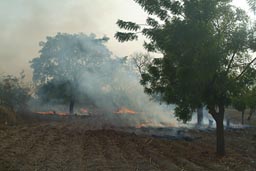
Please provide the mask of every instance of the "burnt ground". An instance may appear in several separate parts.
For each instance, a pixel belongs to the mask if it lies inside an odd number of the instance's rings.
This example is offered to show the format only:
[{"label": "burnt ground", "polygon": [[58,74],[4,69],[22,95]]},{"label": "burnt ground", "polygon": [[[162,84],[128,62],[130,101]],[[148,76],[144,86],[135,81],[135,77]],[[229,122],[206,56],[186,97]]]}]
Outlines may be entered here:
[{"label": "burnt ground", "polygon": [[243,171],[252,171],[256,170],[256,128],[236,129],[230,129],[226,130],[226,146],[227,156],[222,158],[215,157],[215,135],[214,130],[200,130],[196,129],[188,130],[187,134],[195,138],[187,139],[172,139],[148,136],[138,135],[131,133],[127,133],[113,129],[106,129],[94,130],[97,128],[92,128],[92,124],[75,120],[69,121],[62,120],[54,121],[49,120],[42,122],[37,122],[26,124],[22,124],[15,126],[0,126],[0,171],[15,170],[21,170],[28,171],[32,170],[43,171],[54,170],[77,171],[81,170],[88,171],[184,171],[222,171],[226,170]]}]

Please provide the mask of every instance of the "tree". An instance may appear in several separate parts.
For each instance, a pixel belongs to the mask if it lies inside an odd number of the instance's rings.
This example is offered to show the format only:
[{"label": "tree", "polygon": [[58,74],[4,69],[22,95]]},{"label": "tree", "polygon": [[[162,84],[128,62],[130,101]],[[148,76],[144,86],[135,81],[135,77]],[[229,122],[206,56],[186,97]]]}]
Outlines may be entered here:
[{"label": "tree", "polygon": [[[47,37],[46,42],[40,42],[41,49],[39,57],[35,58],[31,61],[31,66],[33,70],[33,80],[37,86],[42,88],[37,89],[39,90],[38,95],[41,95],[40,91],[47,90],[48,97],[65,100],[69,100],[69,110],[71,114],[73,113],[74,105],[77,100],[79,93],[78,89],[81,76],[85,71],[93,73],[99,69],[101,64],[105,61],[110,59],[111,53],[104,44],[109,39],[105,37],[97,39],[94,34],[88,36],[84,34],[73,34],[59,33],[53,37]],[[60,90],[66,90],[62,92]]]},{"label": "tree", "polygon": [[181,1],[175,0],[135,0],[150,16],[146,19],[147,26],[143,26],[135,23],[118,20],[117,25],[122,29],[128,30],[128,32],[117,32],[115,36],[120,42],[138,39],[138,33],[141,33],[150,40],[144,43],[144,47],[151,52],[161,52],[163,57],[154,59],[147,69],[142,75],[141,84],[145,87],[145,92],[153,96],[160,95],[161,100],[169,104],[176,104],[175,115],[185,122],[191,118],[191,114],[198,106],[202,105],[206,106],[216,122],[217,149],[217,154],[221,156],[225,155],[224,131],[223,120],[224,118],[225,106],[230,104],[232,97],[237,95],[240,89],[249,85],[256,77],[250,77],[247,70],[254,70],[254,63],[256,59],[252,57],[250,52],[255,50],[254,28],[249,28],[249,19],[244,11],[231,5],[229,0],[213,0],[209,1],[201,0],[192,1],[186,0]]},{"label": "tree", "polygon": [[246,102],[250,110],[249,111],[249,115],[247,120],[250,121],[251,118],[253,113],[255,113],[256,109],[256,87],[251,88],[249,91],[248,90]]},{"label": "tree", "polygon": [[[145,72],[147,68],[150,64],[153,58],[149,53],[145,54],[141,53],[134,53],[131,57],[132,62],[135,67],[136,67],[135,70],[137,70],[140,75],[140,76]],[[197,114],[197,125],[200,126],[202,125],[203,119],[203,106],[201,105],[200,104],[196,110]]]},{"label": "tree", "polygon": [[244,124],[244,115],[246,108],[246,101],[245,97],[237,97],[233,99],[232,98],[232,103],[234,108],[239,111],[241,112],[241,123]]},{"label": "tree", "polygon": [[150,54],[137,53],[133,53],[135,54],[131,55],[131,59],[132,63],[135,67],[135,71],[136,69],[140,76],[143,72],[144,72],[152,60],[153,58],[154,57],[150,56]]},{"label": "tree", "polygon": [[24,72],[20,72],[20,77],[18,77],[11,75],[0,75],[0,122],[7,124],[16,124],[17,118],[17,112],[23,112],[28,109],[27,108],[28,103],[31,97],[31,89],[28,85],[24,83],[24,79],[25,77]]},{"label": "tree", "polygon": [[30,88],[26,85],[24,84],[23,80],[25,76],[23,72],[21,72],[21,76],[20,78],[10,75],[4,75],[0,77],[0,106],[7,108],[15,112],[24,110],[27,106],[27,104],[31,96],[30,92]]},{"label": "tree", "polygon": [[195,110],[197,110],[197,122],[198,126],[201,126],[203,121],[203,107],[199,107]]}]

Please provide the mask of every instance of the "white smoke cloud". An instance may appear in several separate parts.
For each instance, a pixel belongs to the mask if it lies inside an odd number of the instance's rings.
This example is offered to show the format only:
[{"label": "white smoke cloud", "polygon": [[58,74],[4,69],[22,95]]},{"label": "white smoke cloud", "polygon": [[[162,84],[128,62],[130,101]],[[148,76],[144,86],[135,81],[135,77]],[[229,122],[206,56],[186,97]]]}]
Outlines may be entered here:
[{"label": "white smoke cloud", "polygon": [[107,46],[118,56],[125,56],[131,54],[135,50],[142,49],[142,41],[122,44],[117,42],[113,37],[118,28],[115,23],[119,19],[138,21],[140,23],[144,22],[145,15],[139,6],[134,1],[120,0],[110,0],[106,1],[98,0],[53,0],[13,0],[11,1],[0,1],[0,21],[1,25],[0,36],[0,73],[4,72],[9,74],[13,74],[17,75],[23,68],[30,79],[31,76],[31,70],[29,66],[29,61],[38,55],[39,48],[38,43],[45,40],[46,36],[52,36],[59,32],[76,33],[83,32],[88,34],[93,32],[99,36],[103,36],[106,35],[111,38]]},{"label": "white smoke cloud", "polygon": [[[104,119],[105,118],[104,122],[110,125],[127,126],[134,126],[143,124],[146,126],[175,126],[177,123],[173,115],[173,106],[160,106],[157,102],[151,101],[149,96],[145,94],[143,88],[139,83],[139,79],[140,79],[133,63],[125,58],[120,58],[116,57],[103,45],[94,39],[98,39],[92,35],[88,36],[81,34],[69,35],[69,38],[59,38],[63,36],[68,34],[59,34],[55,37],[59,46],[57,47],[62,49],[55,53],[55,47],[43,49],[41,56],[33,61],[33,66],[35,77],[36,79],[43,80],[44,77],[40,77],[45,70],[48,77],[48,72],[54,70],[51,82],[54,88],[64,84],[61,83],[71,83],[73,88],[61,89],[60,94],[72,94],[67,99],[63,101],[63,96],[51,96],[50,99],[44,100],[38,105],[32,102],[30,108],[34,111],[46,111],[53,110],[59,112],[68,112],[69,110],[63,106],[68,106],[72,97],[75,102],[75,113],[79,114],[80,108],[87,109],[93,115],[98,112],[94,111],[99,110]],[[43,65],[37,60],[48,59],[48,53],[54,54],[52,59],[55,59],[57,64],[50,68],[42,68]],[[134,111],[137,115],[129,115],[128,113],[124,112],[118,116],[115,112],[123,108],[127,108]],[[37,93],[39,99],[45,96],[50,88],[39,89]],[[76,63],[81,57],[85,59],[86,63],[82,65]],[[43,42],[45,48],[55,43],[50,43],[53,38],[48,37],[49,44]],[[78,49],[80,52],[74,54],[74,46],[83,47]],[[40,71],[41,75],[36,71]]]}]

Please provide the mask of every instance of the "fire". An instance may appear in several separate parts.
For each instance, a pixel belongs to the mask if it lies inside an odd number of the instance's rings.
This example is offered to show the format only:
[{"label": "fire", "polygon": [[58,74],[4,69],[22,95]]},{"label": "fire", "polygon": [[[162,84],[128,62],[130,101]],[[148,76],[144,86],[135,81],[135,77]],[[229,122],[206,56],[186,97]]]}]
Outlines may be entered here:
[{"label": "fire", "polygon": [[114,112],[114,114],[129,114],[134,115],[138,113],[139,112],[136,112],[125,107],[123,107]]},{"label": "fire", "polygon": [[46,112],[35,112],[36,114],[47,115],[54,115],[65,116],[69,114],[65,112],[58,112],[52,111],[48,111]]},{"label": "fire", "polygon": [[135,126],[135,128],[141,128],[150,126],[154,125],[153,121],[149,120],[150,121],[145,121]]},{"label": "fire", "polygon": [[139,124],[134,127],[136,128],[141,128],[146,127],[148,126],[144,123],[140,124]]},{"label": "fire", "polygon": [[88,110],[85,108],[81,108],[80,111],[82,113],[88,113]]}]

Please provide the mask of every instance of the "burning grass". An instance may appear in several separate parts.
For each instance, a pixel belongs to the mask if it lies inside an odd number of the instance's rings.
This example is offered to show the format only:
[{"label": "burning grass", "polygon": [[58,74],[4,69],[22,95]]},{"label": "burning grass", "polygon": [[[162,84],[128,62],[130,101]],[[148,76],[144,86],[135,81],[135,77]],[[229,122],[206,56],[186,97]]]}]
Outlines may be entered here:
[{"label": "burning grass", "polygon": [[117,114],[127,114],[134,115],[139,113],[125,107],[121,107],[123,108],[120,108],[116,111],[112,113]]},{"label": "burning grass", "polygon": [[62,116],[66,116],[69,114],[66,112],[60,112],[52,111],[48,111],[46,112],[34,112],[35,114],[46,115],[55,115]]}]

